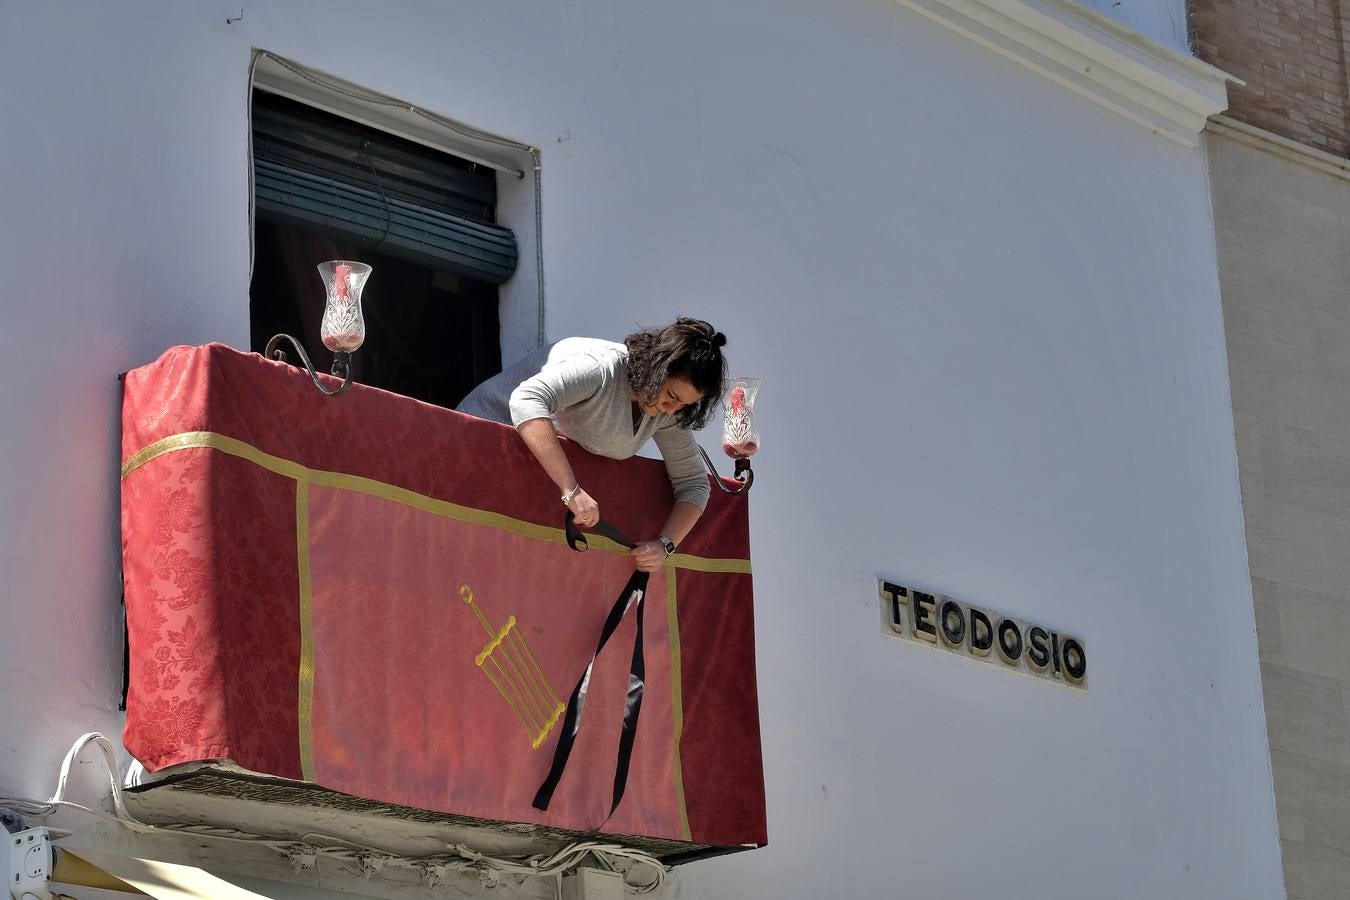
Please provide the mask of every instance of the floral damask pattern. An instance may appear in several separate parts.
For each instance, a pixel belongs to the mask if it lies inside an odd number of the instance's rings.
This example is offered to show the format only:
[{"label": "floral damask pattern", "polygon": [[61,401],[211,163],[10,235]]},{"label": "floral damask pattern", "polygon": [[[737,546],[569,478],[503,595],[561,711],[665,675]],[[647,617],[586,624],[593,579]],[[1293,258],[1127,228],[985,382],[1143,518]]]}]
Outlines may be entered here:
[{"label": "floral damask pattern", "polygon": [[[162,492],[161,515],[154,523],[153,540],[156,546],[164,547],[173,543],[175,535],[189,533],[198,521],[202,510],[187,489],[166,489]],[[184,480],[180,474],[180,481]]]},{"label": "floral damask pattern", "polygon": [[227,757],[251,769],[282,775],[299,775],[295,740],[297,641],[294,481],[204,448],[181,450],[156,458],[128,476],[123,485],[123,529],[129,636],[132,652],[126,742],[134,754],[151,769],[188,760]]},{"label": "floral damask pattern", "polygon": [[150,702],[146,717],[146,724],[141,734],[142,739],[141,750],[148,758],[154,759],[172,753],[185,744],[189,744],[197,738],[203,723],[204,704],[190,700],[172,696],[157,698]]},{"label": "floral damask pattern", "polygon": [[148,690],[172,692],[179,686],[184,676],[195,675],[187,686],[188,693],[196,693],[204,687],[211,660],[208,647],[194,619],[190,615],[181,630],[167,632],[168,642],[157,646],[153,656],[144,666],[142,674],[143,682]]},{"label": "floral damask pattern", "polygon": [[[175,646],[185,646],[185,635],[198,632],[190,610],[208,583],[208,530],[198,492],[205,479],[181,488],[166,486],[191,465],[204,474],[200,461],[189,458],[204,456],[206,451],[187,451],[161,460],[160,478],[131,479],[123,483],[124,577],[127,585],[128,637],[132,648],[127,733],[140,735],[139,757],[152,767],[163,754],[200,741],[207,707],[194,689],[183,690],[184,656]],[[205,669],[207,662],[196,647],[188,659],[194,670]]]}]

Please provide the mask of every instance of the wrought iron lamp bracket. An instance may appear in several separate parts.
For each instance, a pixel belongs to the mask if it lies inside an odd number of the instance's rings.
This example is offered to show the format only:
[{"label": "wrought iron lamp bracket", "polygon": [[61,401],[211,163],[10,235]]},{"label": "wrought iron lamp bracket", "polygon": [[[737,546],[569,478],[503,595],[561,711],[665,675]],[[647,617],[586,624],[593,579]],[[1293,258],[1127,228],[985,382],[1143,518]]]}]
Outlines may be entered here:
[{"label": "wrought iron lamp bracket", "polygon": [[287,355],[278,346],[283,339],[291,343],[308,372],[315,386],[326,396],[338,396],[345,392],[352,382],[351,352],[336,350],[331,370],[332,375],[343,379],[342,384],[332,390],[327,389],[318,378],[316,370],[301,343],[293,337],[285,333],[274,335],[269,341],[264,351],[265,358],[288,362]]},{"label": "wrought iron lamp bracket", "polygon": [[726,486],[706,450],[701,447],[699,449],[708,470],[713,476],[714,483],[726,494],[737,495],[747,493],[754,481],[754,473],[751,467],[749,459],[743,458],[736,459],[733,478],[741,483],[739,487],[733,489]]}]

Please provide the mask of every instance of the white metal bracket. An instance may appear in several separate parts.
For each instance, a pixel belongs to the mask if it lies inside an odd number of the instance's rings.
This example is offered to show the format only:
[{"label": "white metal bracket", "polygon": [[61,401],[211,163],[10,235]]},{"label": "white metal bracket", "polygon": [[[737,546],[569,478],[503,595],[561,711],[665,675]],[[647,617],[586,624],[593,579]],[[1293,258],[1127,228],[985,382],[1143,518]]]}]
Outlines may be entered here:
[{"label": "white metal bracket", "polygon": [[625,894],[624,879],[621,873],[589,867],[580,867],[572,874],[564,876],[562,880],[562,892],[563,900],[624,900]]},{"label": "white metal bracket", "polygon": [[7,835],[8,846],[6,879],[12,900],[51,900],[52,894],[48,887],[53,865],[53,853],[49,830],[45,827],[35,827]]}]

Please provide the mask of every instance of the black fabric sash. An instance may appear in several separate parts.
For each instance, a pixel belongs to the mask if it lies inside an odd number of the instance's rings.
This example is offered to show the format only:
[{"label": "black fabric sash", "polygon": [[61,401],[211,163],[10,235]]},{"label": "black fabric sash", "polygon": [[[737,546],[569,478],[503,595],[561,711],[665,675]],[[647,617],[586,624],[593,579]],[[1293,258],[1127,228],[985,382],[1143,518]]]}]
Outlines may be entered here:
[{"label": "black fabric sash", "polygon": [[[645,685],[644,630],[644,600],[650,574],[635,570],[612,606],[604,623],[596,650],[569,698],[550,771],[534,797],[533,807],[547,811],[555,790],[564,772],[578,732],[594,664],[630,607],[635,607],[636,629],[614,780],[610,816],[617,808],[625,791]],[[586,538],[576,526],[573,514],[569,511],[566,518],[566,533],[569,546],[578,552],[587,549]],[[595,526],[596,531],[631,549],[636,545],[611,524],[602,519]]]}]

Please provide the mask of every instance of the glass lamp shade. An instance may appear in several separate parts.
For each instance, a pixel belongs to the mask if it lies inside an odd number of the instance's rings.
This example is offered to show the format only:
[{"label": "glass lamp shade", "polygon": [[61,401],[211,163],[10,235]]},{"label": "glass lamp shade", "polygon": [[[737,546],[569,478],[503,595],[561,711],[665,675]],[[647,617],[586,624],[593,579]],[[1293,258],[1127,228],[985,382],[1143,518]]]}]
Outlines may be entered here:
[{"label": "glass lamp shade", "polygon": [[365,338],[365,326],[360,303],[363,288],[372,270],[371,266],[359,262],[343,260],[321,262],[317,267],[325,285],[326,303],[320,328],[320,337],[325,347],[334,352],[353,352],[360,348]]},{"label": "glass lamp shade", "polygon": [[732,378],[728,383],[723,399],[724,413],[723,450],[732,459],[747,459],[759,449],[760,437],[754,422],[754,404],[761,382],[759,378]]}]

